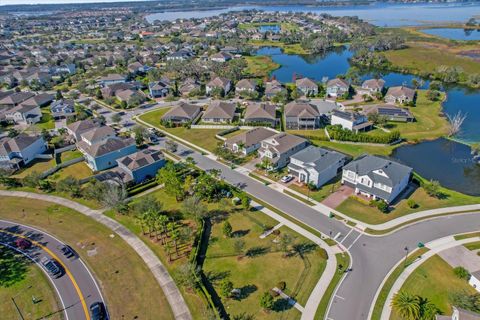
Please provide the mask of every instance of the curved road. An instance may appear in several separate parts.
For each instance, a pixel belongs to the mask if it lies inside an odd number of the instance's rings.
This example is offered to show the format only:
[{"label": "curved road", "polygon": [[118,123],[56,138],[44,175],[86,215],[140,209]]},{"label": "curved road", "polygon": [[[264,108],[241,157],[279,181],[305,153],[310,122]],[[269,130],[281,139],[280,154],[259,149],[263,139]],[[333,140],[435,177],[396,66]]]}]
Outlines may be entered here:
[{"label": "curved road", "polygon": [[341,284],[326,316],[329,320],[353,320],[367,319],[375,294],[382,281],[392,267],[406,255],[405,246],[411,251],[416,248],[419,242],[424,243],[453,234],[469,232],[480,230],[480,212],[465,214],[458,214],[426,220],[412,224],[388,235],[380,236],[370,236],[346,225],[341,221],[327,217],[314,209],[245,175],[230,168],[179,143],[176,154],[182,158],[191,157],[195,160],[197,166],[204,170],[219,169],[224,180],[239,187],[258,198],[272,205],[288,215],[326,235],[330,234],[347,249],[352,257],[352,269]]},{"label": "curved road", "polygon": [[[77,255],[69,258],[62,253],[61,248],[65,244],[55,237],[33,227],[27,226],[12,222],[0,220],[0,243],[14,248],[36,262],[38,267],[42,267],[39,261],[44,257],[53,258],[57,260],[64,270],[63,274],[57,279],[48,276],[57,292],[58,297],[60,301],[60,309],[51,311],[55,313],[64,313],[66,320],[78,320],[85,319],[90,320],[89,306],[94,302],[101,301],[106,305],[100,290],[93,276],[81,259]],[[19,238],[23,238],[27,239],[32,243],[32,247],[23,251],[15,247],[14,241]]]}]

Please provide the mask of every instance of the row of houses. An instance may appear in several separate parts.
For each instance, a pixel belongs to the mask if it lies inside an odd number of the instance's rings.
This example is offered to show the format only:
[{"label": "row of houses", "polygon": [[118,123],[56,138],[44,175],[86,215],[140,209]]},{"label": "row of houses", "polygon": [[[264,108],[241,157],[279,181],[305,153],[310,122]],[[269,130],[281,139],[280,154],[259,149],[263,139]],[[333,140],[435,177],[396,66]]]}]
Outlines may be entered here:
[{"label": "row of houses", "polygon": [[320,187],[337,176],[342,170],[342,184],[350,185],[355,189],[355,193],[374,199],[381,199],[390,204],[407,186],[410,180],[413,169],[397,162],[376,156],[366,155],[360,157],[353,161],[348,163],[349,158],[345,155],[338,152],[310,145],[307,139],[283,132],[279,133],[270,129],[259,127],[239,134],[226,140],[224,146],[233,152],[246,155],[257,151],[262,163],[272,170],[277,170],[287,166],[289,171],[299,183],[312,184],[316,187]]}]

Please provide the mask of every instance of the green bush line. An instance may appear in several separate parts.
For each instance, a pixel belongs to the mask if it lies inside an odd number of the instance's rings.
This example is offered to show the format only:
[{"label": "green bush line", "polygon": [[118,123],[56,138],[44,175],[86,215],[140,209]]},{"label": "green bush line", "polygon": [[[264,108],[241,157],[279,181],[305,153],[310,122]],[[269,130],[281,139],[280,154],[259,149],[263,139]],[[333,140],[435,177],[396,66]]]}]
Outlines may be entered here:
[{"label": "green bush line", "polygon": [[400,138],[400,131],[393,131],[384,135],[369,135],[361,133],[355,133],[349,130],[340,127],[336,125],[337,126],[327,126],[327,130],[332,140],[357,142],[368,143],[389,144],[399,140]]}]

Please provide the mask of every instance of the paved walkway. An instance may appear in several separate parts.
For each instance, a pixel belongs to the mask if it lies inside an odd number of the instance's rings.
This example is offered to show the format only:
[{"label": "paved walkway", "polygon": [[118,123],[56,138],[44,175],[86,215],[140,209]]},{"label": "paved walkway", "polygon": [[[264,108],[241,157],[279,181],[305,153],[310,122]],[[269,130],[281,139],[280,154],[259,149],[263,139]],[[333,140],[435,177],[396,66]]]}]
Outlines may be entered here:
[{"label": "paved walkway", "polygon": [[337,262],[335,254],[342,252],[338,247],[332,247],[327,245],[321,238],[306,230],[289,220],[253,201],[252,200],[251,205],[258,210],[261,211],[277,221],[300,234],[326,250],[328,254],[328,258],[326,267],[315,287],[311,293],[304,307],[302,314],[301,320],[313,320],[318,307],[324,294],[335,274]]},{"label": "paved walkway", "polygon": [[[396,280],[389,293],[382,311],[381,319],[389,319],[392,311],[390,304],[393,297],[401,288],[410,275],[424,262],[429,258],[445,250],[448,250],[457,246],[467,243],[479,241],[480,237],[474,237],[461,240],[455,240],[454,236],[450,236],[442,238],[430,242],[425,245],[430,250],[423,254],[421,258],[409,265]],[[402,258],[391,270],[384,279],[387,279],[390,275],[403,261]],[[375,299],[370,312],[369,318],[370,318],[376,299]],[[383,281],[379,289],[380,291],[385,283]]]},{"label": "paved walkway", "polygon": [[169,303],[175,318],[181,320],[191,320],[192,317],[184,299],[175,283],[164,266],[152,250],[141,240],[133,233],[116,221],[106,216],[99,210],[93,210],[76,202],[63,198],[49,195],[32,193],[31,192],[15,191],[0,190],[0,196],[10,196],[34,199],[51,202],[70,208],[90,217],[100,223],[104,225],[116,233],[134,249],[144,261],[153,274],[163,291]]}]

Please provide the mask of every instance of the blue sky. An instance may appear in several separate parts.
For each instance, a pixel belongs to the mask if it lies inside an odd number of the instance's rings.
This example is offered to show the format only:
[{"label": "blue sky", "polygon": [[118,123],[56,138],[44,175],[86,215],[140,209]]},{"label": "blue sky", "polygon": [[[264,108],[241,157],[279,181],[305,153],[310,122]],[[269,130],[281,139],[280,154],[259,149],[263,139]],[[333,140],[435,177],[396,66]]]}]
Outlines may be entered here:
[{"label": "blue sky", "polygon": [[73,3],[88,3],[109,2],[134,1],[143,1],[141,0],[0,0],[0,5],[9,5],[16,4],[14,5],[23,4],[52,4]]}]

